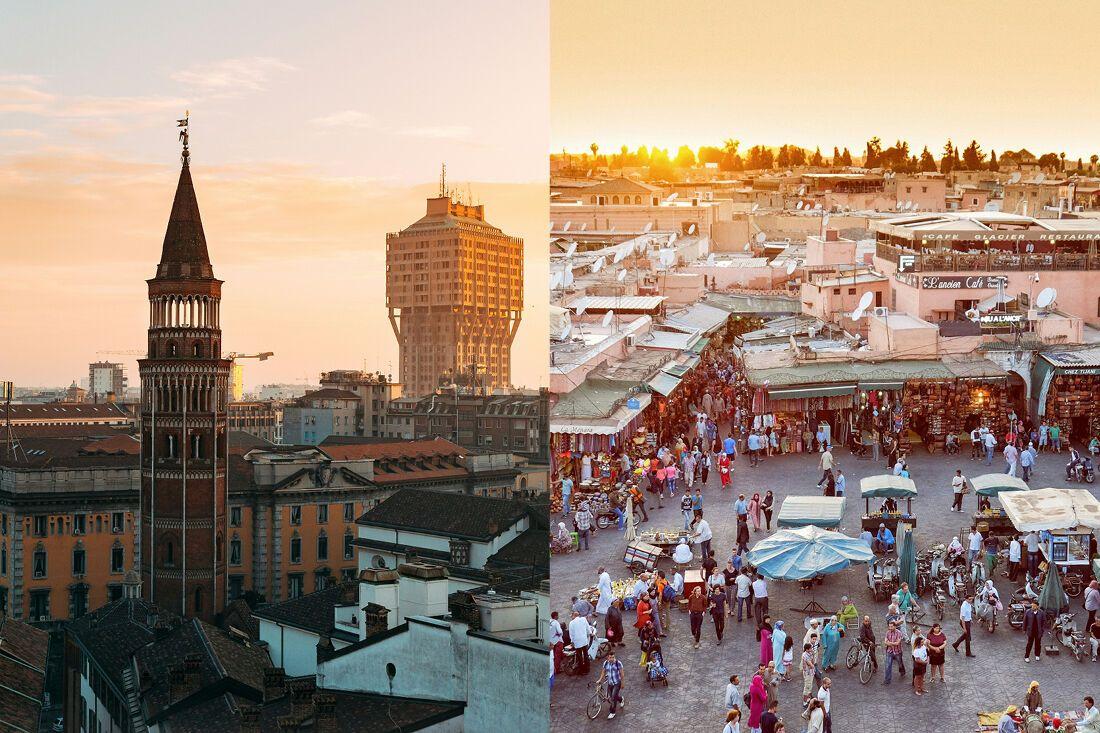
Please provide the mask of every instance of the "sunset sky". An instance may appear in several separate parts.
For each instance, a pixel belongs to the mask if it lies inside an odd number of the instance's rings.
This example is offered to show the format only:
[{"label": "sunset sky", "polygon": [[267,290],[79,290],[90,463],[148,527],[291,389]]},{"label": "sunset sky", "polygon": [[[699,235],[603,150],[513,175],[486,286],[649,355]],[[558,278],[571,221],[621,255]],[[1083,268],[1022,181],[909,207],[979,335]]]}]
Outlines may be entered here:
[{"label": "sunset sky", "polygon": [[[216,276],[226,281],[222,307],[226,351],[275,351],[270,362],[245,362],[245,385],[316,378],[326,368],[397,369],[397,350],[384,307],[384,233],[401,229],[424,214],[425,197],[436,193],[440,162],[447,161],[449,182],[485,204],[489,221],[527,242],[526,309],[513,354],[515,381],[528,386],[546,384],[546,153],[548,137],[548,11],[539,4],[477,1],[456,8],[448,2],[312,4],[218,3],[100,5],[74,2],[26,4],[0,12],[0,249],[4,254],[0,301],[5,346],[0,354],[0,379],[14,379],[19,386],[53,386],[84,378],[99,350],[142,350],[148,314],[145,280],[154,274],[179,168],[176,118],[191,110],[192,171]],[[131,386],[137,386],[136,357],[116,357],[130,364]]]},{"label": "sunset sky", "polygon": [[1014,0],[897,2],[878,0],[814,3],[785,1],[667,2],[655,0],[553,0],[551,11],[552,152],[585,150],[595,140],[606,153],[643,144],[671,148],[718,143],[729,136],[742,141],[742,149],[753,144],[820,146],[830,155],[834,144],[860,154],[868,137],[879,135],[887,145],[902,137],[918,152],[926,143],[937,155],[948,137],[963,145],[976,137],[986,151],[1025,146],[1035,154],[1065,151],[1071,160],[1099,152],[1100,95],[1096,95],[1096,30],[1100,25],[1100,4],[1087,0],[1041,3]]}]

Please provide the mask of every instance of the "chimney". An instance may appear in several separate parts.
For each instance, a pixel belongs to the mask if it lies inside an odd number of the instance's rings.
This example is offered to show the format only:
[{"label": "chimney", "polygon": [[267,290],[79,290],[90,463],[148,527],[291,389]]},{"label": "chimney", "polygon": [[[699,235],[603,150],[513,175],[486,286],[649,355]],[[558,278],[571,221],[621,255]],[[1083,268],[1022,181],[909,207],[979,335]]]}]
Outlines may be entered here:
[{"label": "chimney", "polygon": [[[391,611],[387,618],[387,628],[392,628],[400,624],[399,593],[399,572],[391,569],[364,569],[359,576],[359,605],[361,609],[371,606],[377,606]],[[359,630],[360,640],[366,639],[369,623],[365,622],[360,625]]]},{"label": "chimney", "polygon": [[264,668],[264,682],[263,699],[264,703],[271,702],[280,698],[285,694],[284,686],[285,674],[285,670],[281,667]]},{"label": "chimney", "polygon": [[315,690],[315,682],[311,679],[304,679],[302,680],[296,680],[291,689],[292,703],[292,707],[291,716],[301,721],[308,717],[313,708],[313,697]]},{"label": "chimney", "polygon": [[363,639],[387,630],[389,628],[388,621],[389,609],[374,603],[368,603],[363,609],[364,625],[363,623],[365,633],[362,634]]},{"label": "chimney", "polygon": [[261,718],[262,708],[257,706],[242,706],[240,713],[240,733],[261,733]]},{"label": "chimney", "polygon": [[825,241],[832,242],[839,240],[838,230],[832,229],[827,229],[825,232]]},{"label": "chimney", "polygon": [[330,694],[319,694],[315,699],[315,716],[314,731],[317,733],[335,733],[337,729],[336,699],[334,695]]},{"label": "chimney", "polygon": [[449,580],[447,571],[444,567],[422,563],[410,563],[399,564],[398,569],[401,578],[398,611],[400,616],[398,623],[411,616],[442,616],[448,613]]}]

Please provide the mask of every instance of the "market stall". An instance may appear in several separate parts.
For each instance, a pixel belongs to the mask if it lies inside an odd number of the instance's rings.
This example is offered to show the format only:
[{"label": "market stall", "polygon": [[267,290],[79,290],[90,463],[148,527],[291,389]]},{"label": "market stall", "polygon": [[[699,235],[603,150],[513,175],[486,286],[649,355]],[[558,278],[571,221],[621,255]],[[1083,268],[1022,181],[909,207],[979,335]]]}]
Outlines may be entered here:
[{"label": "market stall", "polygon": [[984,537],[990,534],[1000,537],[1008,537],[1017,533],[1004,509],[993,506],[990,501],[1003,492],[1030,491],[1030,487],[1022,479],[1002,473],[990,473],[968,479],[977,496],[979,507],[973,516],[973,523]]},{"label": "market stall", "polygon": [[[880,524],[884,524],[896,535],[898,522],[903,521],[915,529],[917,522],[912,512],[911,501],[917,494],[916,484],[910,479],[892,475],[877,475],[861,479],[861,496],[865,501],[865,513],[861,519],[861,528],[876,533]],[[889,510],[887,507],[887,500],[892,500],[895,504],[900,498],[905,500],[905,509]],[[878,511],[872,511],[870,504],[871,498],[880,498],[884,500]]]},{"label": "market stall", "polygon": [[1001,497],[1005,511],[1017,531],[1024,532],[1036,531],[1040,533],[1040,551],[1045,562],[1051,563],[1062,571],[1064,590],[1071,596],[1078,596],[1090,578],[1095,542],[1094,530],[1100,529],[1100,502],[1088,490],[1048,488],[1008,494]]},{"label": "market stall", "polygon": [[671,529],[649,529],[639,532],[638,540],[657,547],[663,556],[671,557],[674,549],[682,541],[690,542],[691,532],[681,529],[669,528]]},{"label": "market stall", "polygon": [[811,496],[789,496],[783,500],[777,519],[777,528],[801,527],[811,525],[833,529],[838,528],[842,520],[845,506],[845,497]]}]

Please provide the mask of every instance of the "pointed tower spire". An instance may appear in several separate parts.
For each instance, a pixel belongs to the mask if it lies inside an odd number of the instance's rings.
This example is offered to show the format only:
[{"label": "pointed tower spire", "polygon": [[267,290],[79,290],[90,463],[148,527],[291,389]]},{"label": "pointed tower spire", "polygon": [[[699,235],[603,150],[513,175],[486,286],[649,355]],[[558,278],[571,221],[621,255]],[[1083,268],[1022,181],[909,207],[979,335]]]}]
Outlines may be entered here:
[{"label": "pointed tower spire", "polygon": [[189,137],[188,126],[190,116],[186,116],[177,123],[182,128],[179,135],[183,146],[181,158],[182,166],[162,248],[162,253],[156,277],[160,279],[212,279],[213,275],[199,209],[190,171]]}]

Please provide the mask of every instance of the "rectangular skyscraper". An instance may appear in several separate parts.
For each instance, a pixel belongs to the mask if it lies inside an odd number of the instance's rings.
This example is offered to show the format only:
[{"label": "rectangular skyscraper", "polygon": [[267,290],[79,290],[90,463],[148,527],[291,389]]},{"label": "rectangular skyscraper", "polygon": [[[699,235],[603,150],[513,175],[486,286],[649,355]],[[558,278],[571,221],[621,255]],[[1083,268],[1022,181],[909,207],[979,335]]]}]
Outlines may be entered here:
[{"label": "rectangular skyscraper", "polygon": [[387,235],[387,303],[391,324],[400,346],[400,381],[404,383],[406,397],[431,393],[439,384],[470,384],[490,390],[511,385],[511,346],[520,323],[522,311],[523,239],[509,236],[485,221],[483,206],[457,203],[447,195],[428,199],[426,215],[402,231]]}]

